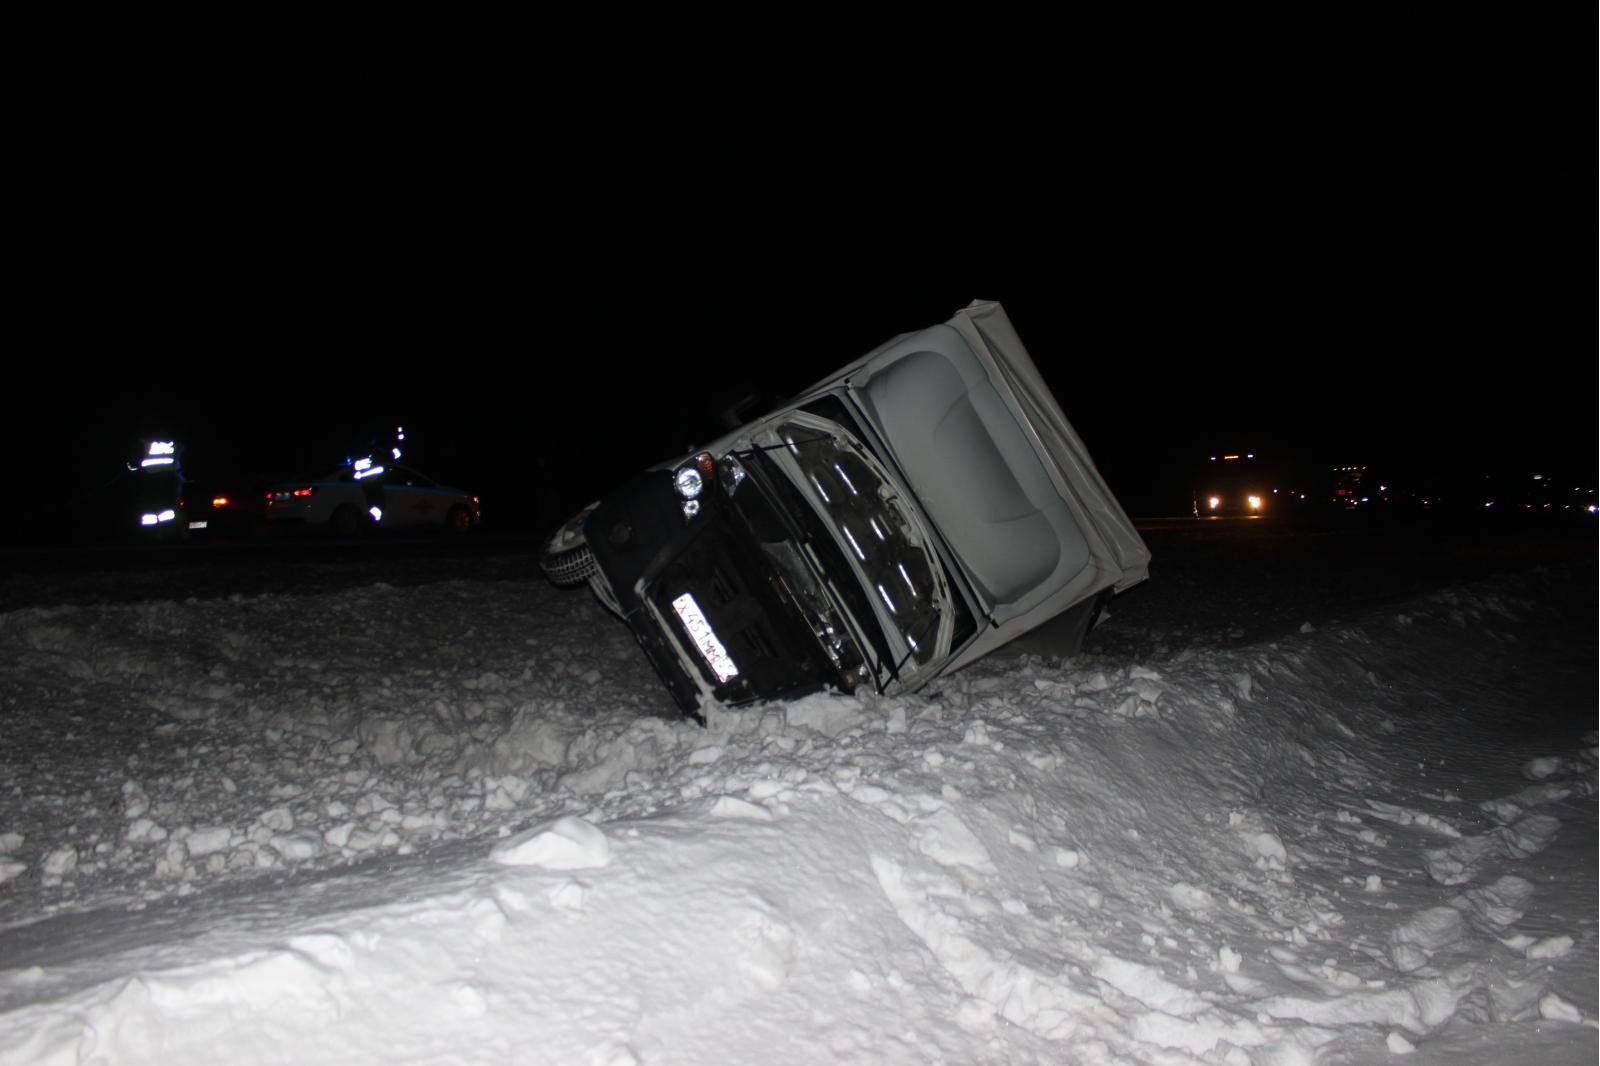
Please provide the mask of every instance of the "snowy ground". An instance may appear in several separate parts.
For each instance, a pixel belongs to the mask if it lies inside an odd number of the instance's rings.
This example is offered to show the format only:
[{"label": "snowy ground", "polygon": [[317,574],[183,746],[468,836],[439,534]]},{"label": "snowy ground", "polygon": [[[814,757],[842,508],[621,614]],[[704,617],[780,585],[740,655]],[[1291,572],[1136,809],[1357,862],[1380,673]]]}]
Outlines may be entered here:
[{"label": "snowy ground", "polygon": [[[1159,549],[1149,598],[1114,605],[1088,656],[991,658],[915,699],[818,698],[715,716],[707,728],[656,716],[667,701],[626,632],[589,599],[519,576],[223,598],[22,607],[0,615],[0,1063],[1148,1063],[1595,1062],[1596,1051],[1595,569],[1588,561],[1502,575],[1359,607],[1330,587],[1338,618],[1310,598],[1242,600],[1203,568],[1163,572]],[[1211,599],[1256,624],[1203,625]]]}]

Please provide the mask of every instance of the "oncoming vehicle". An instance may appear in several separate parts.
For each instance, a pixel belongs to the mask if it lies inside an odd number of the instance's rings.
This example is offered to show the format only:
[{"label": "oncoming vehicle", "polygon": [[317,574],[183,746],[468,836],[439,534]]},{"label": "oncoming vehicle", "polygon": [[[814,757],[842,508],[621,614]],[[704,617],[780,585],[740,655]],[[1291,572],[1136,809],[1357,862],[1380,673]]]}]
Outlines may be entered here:
[{"label": "oncoming vehicle", "polygon": [[266,494],[266,519],[270,526],[281,528],[293,524],[324,528],[337,536],[350,536],[369,529],[440,530],[461,535],[476,528],[482,520],[479,499],[465,490],[444,486],[409,467],[366,458],[314,480],[283,483],[273,486]]},{"label": "oncoming vehicle", "polygon": [[1090,459],[998,303],[976,301],[943,324],[894,338],[769,413],[674,461],[659,464],[574,515],[554,534],[543,555],[544,572],[559,586],[589,584],[601,601],[628,624],[681,710],[703,719],[706,709],[825,689],[911,692],[1053,620],[1062,619],[1059,652],[1075,652],[1105,600],[1147,578],[1149,552]]},{"label": "oncoming vehicle", "polygon": [[1260,517],[1266,514],[1275,491],[1269,483],[1273,480],[1252,452],[1214,454],[1195,480],[1193,498],[1193,515],[1200,518],[1235,517]]}]

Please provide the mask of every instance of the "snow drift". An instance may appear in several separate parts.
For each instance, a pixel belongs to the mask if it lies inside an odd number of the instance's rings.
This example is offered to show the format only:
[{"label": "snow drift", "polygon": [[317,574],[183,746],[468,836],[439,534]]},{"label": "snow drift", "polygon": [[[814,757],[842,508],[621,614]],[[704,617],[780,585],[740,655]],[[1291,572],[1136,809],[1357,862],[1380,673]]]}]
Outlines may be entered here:
[{"label": "snow drift", "polygon": [[1554,702],[1593,699],[1592,633],[1560,628],[1544,605],[1573,575],[1544,572],[1451,589],[1363,619],[1234,650],[1192,645],[1138,660],[1112,654],[987,660],[912,699],[820,697],[713,715],[707,727],[659,716],[664,698],[625,631],[585,597],[565,596],[536,581],[451,582],[320,595],[29,609],[0,615],[0,1063],[734,1063],[1301,1063],[1410,1059],[1592,1061],[1595,1053],[1595,735],[1538,729]]}]

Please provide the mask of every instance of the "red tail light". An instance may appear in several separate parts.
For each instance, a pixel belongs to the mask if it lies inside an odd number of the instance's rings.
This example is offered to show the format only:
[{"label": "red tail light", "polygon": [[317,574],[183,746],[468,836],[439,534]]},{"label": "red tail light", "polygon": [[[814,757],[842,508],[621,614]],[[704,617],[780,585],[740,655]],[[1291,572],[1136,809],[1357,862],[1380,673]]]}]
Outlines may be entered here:
[{"label": "red tail light", "polygon": [[294,497],[307,497],[313,495],[316,491],[314,487],[297,488],[291,492]]}]

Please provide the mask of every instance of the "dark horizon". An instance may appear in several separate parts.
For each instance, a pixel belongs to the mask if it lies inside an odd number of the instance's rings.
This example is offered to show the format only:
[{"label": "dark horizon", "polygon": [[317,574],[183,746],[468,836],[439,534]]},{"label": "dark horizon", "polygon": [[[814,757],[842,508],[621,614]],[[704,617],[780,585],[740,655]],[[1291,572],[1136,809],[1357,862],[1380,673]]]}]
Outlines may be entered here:
[{"label": "dark horizon", "polygon": [[[1588,216],[1594,173],[1585,34],[1544,12],[1429,5],[1405,12],[1189,13],[1140,22],[1087,16],[968,21],[986,56],[970,70],[949,54],[852,51],[764,66],[772,42],[724,52],[720,68],[688,62],[673,34],[653,50],[616,35],[583,36],[557,68],[535,63],[493,27],[391,20],[376,28],[324,21],[248,47],[212,27],[190,39],[137,19],[72,32],[46,62],[22,124],[22,322],[13,342],[38,384],[13,391],[13,428],[43,454],[64,495],[90,490],[140,435],[186,437],[196,464],[300,476],[333,466],[369,427],[407,421],[419,430],[418,466],[496,494],[533,492],[529,471],[578,494],[587,468],[605,484],[709,435],[719,396],[747,380],[783,396],[897,334],[941,321],[974,298],[1001,301],[1114,488],[1130,500],[1194,455],[1232,445],[1326,461],[1388,463],[1457,474],[1487,465],[1561,465],[1593,475],[1597,447],[1592,267],[1573,267],[1577,215]],[[358,27],[366,47],[347,57],[333,43]]]}]

